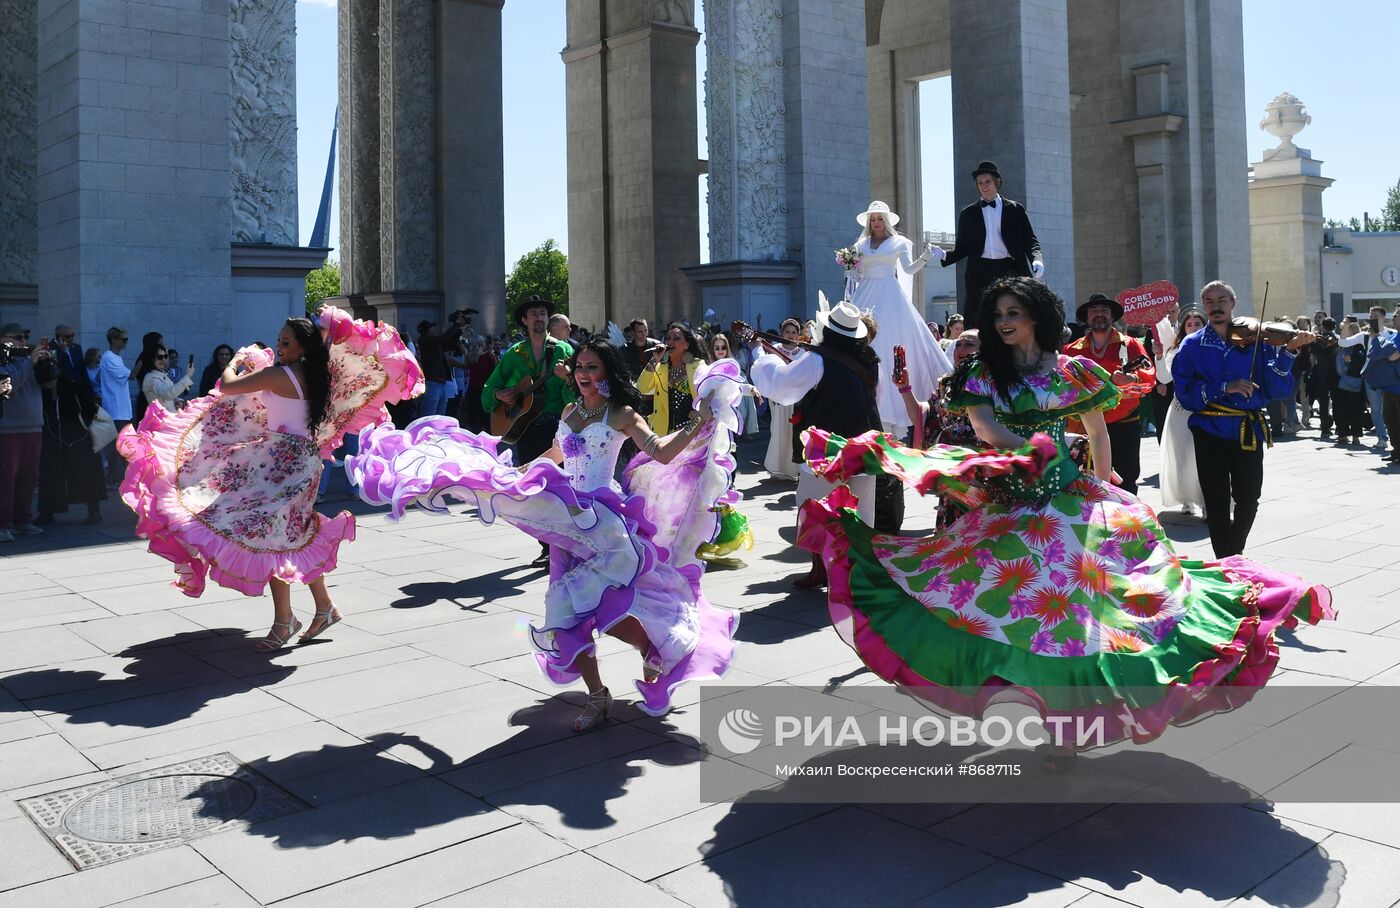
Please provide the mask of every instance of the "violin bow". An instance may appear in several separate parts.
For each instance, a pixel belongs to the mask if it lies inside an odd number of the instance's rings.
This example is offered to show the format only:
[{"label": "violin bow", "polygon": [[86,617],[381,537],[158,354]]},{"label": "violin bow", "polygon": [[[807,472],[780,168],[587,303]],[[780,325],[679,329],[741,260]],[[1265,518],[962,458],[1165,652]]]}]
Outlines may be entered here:
[{"label": "violin bow", "polygon": [[1260,347],[1264,333],[1263,327],[1267,306],[1267,300],[1269,288],[1269,283],[1267,280],[1258,320],[1258,327],[1251,360],[1250,381],[1254,384],[1256,367]]}]

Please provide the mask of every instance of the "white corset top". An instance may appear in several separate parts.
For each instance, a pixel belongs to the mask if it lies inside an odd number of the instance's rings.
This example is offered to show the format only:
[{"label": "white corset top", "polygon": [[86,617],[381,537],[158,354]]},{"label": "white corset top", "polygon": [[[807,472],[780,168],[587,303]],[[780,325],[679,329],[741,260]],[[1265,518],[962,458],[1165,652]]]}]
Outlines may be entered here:
[{"label": "white corset top", "polygon": [[613,478],[615,466],[626,435],[608,425],[608,413],[602,419],[585,426],[581,432],[575,433],[564,420],[560,421],[555,440],[564,455],[563,467],[573,488],[584,492],[606,487],[619,489]]},{"label": "white corset top", "polygon": [[904,237],[889,237],[878,248],[872,251],[868,240],[861,241],[861,270],[863,278],[894,278],[898,276],[902,256],[907,267],[910,256],[910,245]]}]

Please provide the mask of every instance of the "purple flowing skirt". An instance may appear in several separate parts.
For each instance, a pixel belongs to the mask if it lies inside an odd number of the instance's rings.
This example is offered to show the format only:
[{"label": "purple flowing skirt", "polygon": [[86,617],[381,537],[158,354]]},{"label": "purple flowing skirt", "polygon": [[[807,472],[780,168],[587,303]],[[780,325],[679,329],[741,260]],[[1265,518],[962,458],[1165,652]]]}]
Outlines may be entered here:
[{"label": "purple flowing skirt", "polygon": [[738,422],[730,406],[716,407],[720,418],[671,463],[662,465],[641,454],[628,465],[622,491],[606,488],[584,491],[573,488],[564,470],[544,459],[516,468],[496,437],[469,432],[447,417],[420,418],[403,431],[384,425],[361,433],[360,454],[347,460],[346,470],[367,502],[391,506],[390,519],[398,519],[410,505],[445,514],[448,498],[472,504],[486,524],[502,519],[551,547],[550,581],[543,624],[530,628],[539,666],[550,682],[566,686],[580,677],[576,658],[596,646],[596,636],[629,617],[639,622],[663,664],[663,672],[654,682],[636,681],[642,711],[656,716],[669,710],[673,692],[682,682],[723,676],[732,661],[739,613],[711,606],[700,590],[704,564],[695,554],[700,544],[711,541],[719,531],[718,505],[735,501],[731,432]]}]

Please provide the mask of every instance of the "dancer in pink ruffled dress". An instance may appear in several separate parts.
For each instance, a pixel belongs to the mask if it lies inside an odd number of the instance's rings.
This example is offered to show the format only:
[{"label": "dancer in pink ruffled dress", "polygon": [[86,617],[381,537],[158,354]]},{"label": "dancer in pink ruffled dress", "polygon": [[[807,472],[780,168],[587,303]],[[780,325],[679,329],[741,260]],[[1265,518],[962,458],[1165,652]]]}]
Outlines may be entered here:
[{"label": "dancer in pink ruffled dress", "polygon": [[340,310],[326,306],[320,314],[320,329],[304,318],[288,319],[278,337],[275,367],[273,351],[248,346],[234,355],[215,390],[176,412],[152,406],[139,426],[127,426],[118,439],[118,449],[130,462],[121,490],[122,498],[137,514],[137,534],[149,540],[149,550],[176,564],[177,586],[190,596],[199,597],[208,580],[256,597],[271,583],[274,608],[274,626],[256,648],[266,653],[286,646],[303,626],[291,610],[290,582],[308,584],[317,610],[301,641],[312,639],[340,620],[323,579],[336,566],[339,544],[354,538],[354,517],[346,511],[328,519],[314,510],[321,464],[346,434],[388,419],[385,405],[423,393],[423,373],[392,328],[356,321]]},{"label": "dancer in pink ruffled dress", "polygon": [[[579,400],[564,410],[552,449],[539,459],[517,468],[494,436],[472,434],[447,417],[424,417],[400,432],[387,425],[362,434],[360,453],[347,461],[347,471],[367,502],[391,505],[394,520],[411,504],[444,514],[448,496],[474,504],[483,522],[502,518],[551,547],[550,581],[542,626],[530,628],[538,664],[549,681],[563,686],[583,678],[589,693],[587,705],[571,724],[574,731],[589,731],[605,721],[614,702],[600,675],[595,655],[595,635],[608,634],[634,646],[642,654],[639,710],[656,716],[669,710],[673,690],[684,681],[723,676],[731,661],[738,614],[711,606],[699,589],[703,566],[695,552],[720,531],[715,506],[738,496],[731,488],[734,467],[732,435],[738,428],[737,405],[746,386],[733,358],[699,368],[694,375],[696,419],[672,413],[685,427],[662,438],[635,412],[641,401],[617,348],[598,338],[584,344],[569,365]],[[621,486],[613,480],[620,449],[628,437],[643,451],[628,464]]]}]

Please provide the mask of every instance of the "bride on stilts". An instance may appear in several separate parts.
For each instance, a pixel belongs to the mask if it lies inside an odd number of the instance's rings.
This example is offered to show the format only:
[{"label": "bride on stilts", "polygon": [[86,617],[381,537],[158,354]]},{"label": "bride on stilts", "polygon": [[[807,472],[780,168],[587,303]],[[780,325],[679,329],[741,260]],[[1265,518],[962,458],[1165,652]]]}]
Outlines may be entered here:
[{"label": "bride on stilts", "polygon": [[[849,273],[852,286],[846,296],[863,312],[871,312],[879,328],[871,344],[882,363],[892,363],[895,344],[905,347],[911,389],[916,400],[929,400],[939,378],[952,370],[952,365],[912,303],[912,276],[922,270],[932,256],[927,248],[917,259],[913,257],[913,243],[894,229],[900,219],[883,201],[872,201],[866,211],[855,217],[863,229],[855,248],[861,260]],[[881,369],[877,393],[878,410],[885,430],[902,437],[911,424],[901,393],[889,378],[889,368]]]}]

